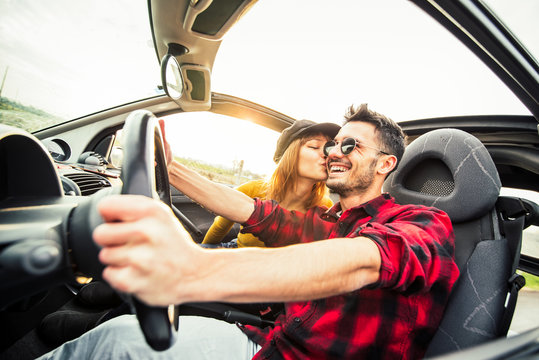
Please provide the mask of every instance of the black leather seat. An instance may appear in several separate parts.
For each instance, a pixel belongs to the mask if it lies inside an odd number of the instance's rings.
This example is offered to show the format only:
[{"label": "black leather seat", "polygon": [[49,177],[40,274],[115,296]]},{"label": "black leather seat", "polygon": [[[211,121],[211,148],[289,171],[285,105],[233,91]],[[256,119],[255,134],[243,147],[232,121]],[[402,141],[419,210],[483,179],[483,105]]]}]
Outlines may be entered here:
[{"label": "black leather seat", "polygon": [[476,137],[458,129],[441,129],[429,132],[419,137],[408,146],[396,171],[389,176],[384,185],[384,191],[388,192],[400,203],[410,203],[434,206],[448,213],[452,221],[455,233],[455,259],[460,271],[460,276],[453,290],[440,326],[429,347],[426,356],[430,357],[480,344],[495,338],[506,335],[508,325],[506,315],[510,321],[512,311],[507,312],[504,306],[516,265],[515,258],[520,252],[520,242],[523,224],[519,224],[510,236],[505,235],[504,221],[501,217],[499,196],[501,184],[495,165],[485,147]]}]

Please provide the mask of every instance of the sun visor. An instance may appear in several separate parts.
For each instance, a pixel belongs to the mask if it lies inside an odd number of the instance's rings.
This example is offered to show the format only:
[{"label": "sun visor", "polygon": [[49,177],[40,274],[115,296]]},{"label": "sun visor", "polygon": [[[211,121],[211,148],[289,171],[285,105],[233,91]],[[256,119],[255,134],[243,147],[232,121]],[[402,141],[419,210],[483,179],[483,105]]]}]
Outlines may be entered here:
[{"label": "sun visor", "polygon": [[196,34],[196,36],[212,40],[221,40],[226,32],[256,3],[256,0],[229,0],[225,1],[221,0],[192,0],[185,14],[185,18],[183,22],[186,31]]}]

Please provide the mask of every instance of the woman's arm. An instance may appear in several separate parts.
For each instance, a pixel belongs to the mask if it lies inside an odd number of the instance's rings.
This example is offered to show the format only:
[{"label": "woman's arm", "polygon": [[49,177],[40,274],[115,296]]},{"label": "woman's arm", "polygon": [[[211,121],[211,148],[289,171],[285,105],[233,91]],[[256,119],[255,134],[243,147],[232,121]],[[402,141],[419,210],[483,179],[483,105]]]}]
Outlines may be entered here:
[{"label": "woman's arm", "polygon": [[216,216],[212,224],[206,233],[202,242],[202,244],[217,244],[221,243],[224,238],[232,228],[235,223],[221,216]]}]

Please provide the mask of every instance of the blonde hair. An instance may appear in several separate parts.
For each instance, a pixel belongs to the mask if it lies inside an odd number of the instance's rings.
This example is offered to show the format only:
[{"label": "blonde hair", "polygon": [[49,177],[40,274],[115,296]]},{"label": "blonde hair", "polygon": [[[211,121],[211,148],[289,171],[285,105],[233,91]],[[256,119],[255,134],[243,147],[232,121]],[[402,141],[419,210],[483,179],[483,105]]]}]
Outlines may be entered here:
[{"label": "blonde hair", "polygon": [[[300,148],[308,141],[318,134],[309,134],[309,135],[296,139],[290,144],[279,161],[276,169],[272,175],[268,185],[266,198],[277,201],[279,203],[283,201],[288,191],[294,190],[298,179],[298,163]],[[325,181],[319,181],[314,184],[310,195],[304,204],[306,209],[322,205],[324,197],[328,195],[328,189],[325,184]],[[326,137],[326,135],[320,134]]]}]

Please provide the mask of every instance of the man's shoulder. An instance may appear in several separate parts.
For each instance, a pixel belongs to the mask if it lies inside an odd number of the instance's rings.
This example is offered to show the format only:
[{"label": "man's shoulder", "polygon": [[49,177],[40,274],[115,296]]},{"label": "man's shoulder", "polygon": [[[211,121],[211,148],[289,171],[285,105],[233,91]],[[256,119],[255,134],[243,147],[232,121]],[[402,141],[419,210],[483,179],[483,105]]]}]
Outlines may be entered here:
[{"label": "man's shoulder", "polygon": [[424,219],[421,221],[435,221],[450,222],[448,214],[437,207],[425,204],[414,204],[408,203],[404,204],[396,202],[392,197],[387,203],[380,207],[378,215],[379,217],[388,221],[397,221],[402,219],[415,220]]},{"label": "man's shoulder", "polygon": [[421,213],[425,212],[432,213],[440,214],[446,216],[447,216],[446,212],[434,206],[421,204],[396,204],[402,212],[403,211],[413,211]]}]

